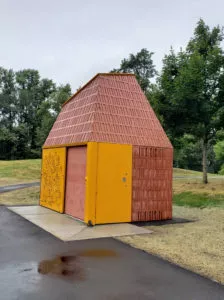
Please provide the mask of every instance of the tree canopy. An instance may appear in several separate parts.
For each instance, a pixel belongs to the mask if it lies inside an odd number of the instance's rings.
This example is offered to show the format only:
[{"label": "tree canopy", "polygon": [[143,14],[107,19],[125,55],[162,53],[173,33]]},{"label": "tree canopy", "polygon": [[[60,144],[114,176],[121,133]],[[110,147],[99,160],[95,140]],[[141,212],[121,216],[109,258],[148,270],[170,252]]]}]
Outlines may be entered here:
[{"label": "tree canopy", "polygon": [[45,78],[41,79],[38,70],[27,69],[16,72],[2,68],[0,68],[0,159],[16,159],[40,157],[41,153],[41,148],[51,128],[63,102],[71,95],[71,88],[69,84],[62,86],[58,86],[51,80]]},{"label": "tree canopy", "polygon": [[110,72],[114,73],[118,72],[125,73],[131,73],[135,74],[138,81],[143,91],[145,92],[149,89],[150,85],[150,79],[154,77],[156,74],[156,70],[154,65],[153,64],[152,55],[154,54],[153,52],[149,52],[147,49],[143,48],[143,49],[134,55],[135,54],[131,54],[130,53],[129,58],[125,59],[125,57],[121,62],[120,66],[118,69],[114,69]]},{"label": "tree canopy", "polygon": [[154,103],[157,113],[161,114],[164,126],[174,139],[186,133],[191,134],[196,137],[201,144],[202,154],[203,176],[203,182],[207,184],[207,168],[208,148],[210,144],[214,142],[217,130],[223,127],[224,123],[223,115],[224,99],[223,95],[224,83],[224,60],[223,51],[220,44],[223,39],[222,29],[218,26],[211,29],[205,24],[203,20],[199,20],[194,32],[194,36],[189,42],[185,50],[181,50],[177,54],[171,49],[170,53],[164,57],[162,71],[158,81],[157,94],[154,98]]}]

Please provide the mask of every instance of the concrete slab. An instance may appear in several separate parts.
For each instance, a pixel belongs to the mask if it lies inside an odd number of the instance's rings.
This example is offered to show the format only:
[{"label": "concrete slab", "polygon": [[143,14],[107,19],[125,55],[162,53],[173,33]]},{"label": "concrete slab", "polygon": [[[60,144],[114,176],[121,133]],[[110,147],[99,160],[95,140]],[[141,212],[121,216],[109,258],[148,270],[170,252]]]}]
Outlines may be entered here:
[{"label": "concrete slab", "polygon": [[80,240],[100,238],[112,237],[125,236],[129,235],[146,234],[152,233],[152,231],[146,230],[147,229],[142,230],[143,228],[138,227],[135,225],[124,223],[120,224],[115,224],[101,225],[97,225],[93,227],[87,227],[82,230],[82,231],[78,232],[74,235],[69,237],[70,240]]},{"label": "concrete slab", "polygon": [[88,227],[83,223],[65,214],[58,213],[46,208],[38,206],[25,206],[21,207],[8,207],[8,209],[28,220],[63,241],[70,241],[101,238],[112,237],[141,234],[149,234],[153,232],[147,229],[139,227],[138,226],[126,223],[117,224],[97,225],[93,227]]},{"label": "concrete slab", "polygon": [[27,215],[32,214],[32,215],[47,214],[53,214],[57,213],[52,210],[39,206],[10,206],[9,209],[19,214]]}]

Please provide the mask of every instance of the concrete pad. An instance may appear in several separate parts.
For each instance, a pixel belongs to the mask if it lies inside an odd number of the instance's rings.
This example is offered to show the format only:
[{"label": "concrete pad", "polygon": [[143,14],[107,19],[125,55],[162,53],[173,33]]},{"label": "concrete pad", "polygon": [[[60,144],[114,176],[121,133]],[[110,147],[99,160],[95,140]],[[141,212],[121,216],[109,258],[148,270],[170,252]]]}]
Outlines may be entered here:
[{"label": "concrete pad", "polygon": [[138,226],[127,223],[121,223],[119,224],[118,224],[97,225],[93,227],[86,227],[80,232],[70,237],[71,240],[81,240],[97,238],[116,237],[120,236],[124,236],[140,234],[148,234],[153,232],[144,228],[138,227]]},{"label": "concrete pad", "polygon": [[123,236],[141,234],[148,234],[153,232],[151,231],[128,223],[97,225],[93,227],[89,227],[85,224],[80,221],[73,218],[65,214],[58,213],[46,208],[38,206],[24,206],[20,207],[8,207],[8,209],[19,215],[48,232],[55,236],[63,241],[71,241],[80,240],[101,238]]},{"label": "concrete pad", "polygon": [[12,206],[7,208],[11,209],[10,210],[18,214],[24,215],[33,214],[37,215],[42,214],[53,214],[58,213],[54,211],[40,206]]}]

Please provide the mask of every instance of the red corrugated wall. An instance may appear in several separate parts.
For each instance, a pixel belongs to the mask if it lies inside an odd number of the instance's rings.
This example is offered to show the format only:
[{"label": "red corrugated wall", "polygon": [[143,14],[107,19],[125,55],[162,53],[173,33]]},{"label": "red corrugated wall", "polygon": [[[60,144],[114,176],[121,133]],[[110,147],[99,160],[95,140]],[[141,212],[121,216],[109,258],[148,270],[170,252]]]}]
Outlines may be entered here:
[{"label": "red corrugated wall", "polygon": [[132,185],[132,221],[146,221],[172,219],[172,174],[173,154],[173,150],[168,148],[160,148],[137,146],[133,146],[133,162]]},{"label": "red corrugated wall", "polygon": [[65,200],[65,213],[77,218],[84,220],[85,193],[85,187],[86,165],[86,160],[87,150],[86,152],[87,147],[83,146],[84,147],[74,147],[68,148],[67,161],[66,187]]}]

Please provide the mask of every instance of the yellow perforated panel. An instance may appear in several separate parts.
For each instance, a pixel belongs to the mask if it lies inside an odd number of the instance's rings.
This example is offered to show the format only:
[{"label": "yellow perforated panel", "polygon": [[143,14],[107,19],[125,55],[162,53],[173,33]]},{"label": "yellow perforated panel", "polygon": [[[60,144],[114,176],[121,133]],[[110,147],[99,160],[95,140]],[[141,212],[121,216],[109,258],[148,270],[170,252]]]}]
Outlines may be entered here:
[{"label": "yellow perforated panel", "polygon": [[64,148],[43,149],[42,160],[41,186],[40,201],[40,205],[49,208],[58,212],[63,213],[64,211],[64,202],[65,180],[66,158],[66,148],[62,147]]}]

